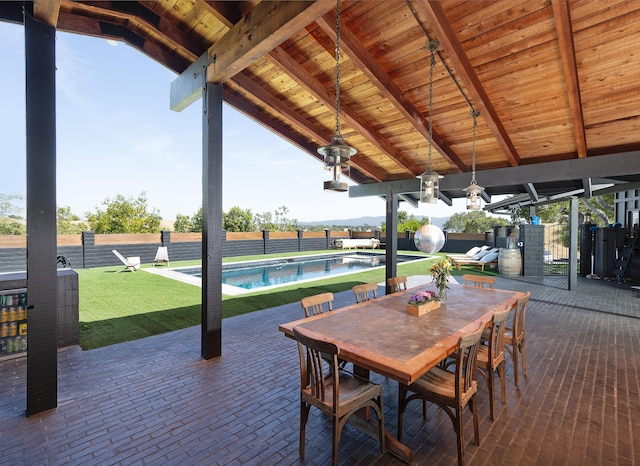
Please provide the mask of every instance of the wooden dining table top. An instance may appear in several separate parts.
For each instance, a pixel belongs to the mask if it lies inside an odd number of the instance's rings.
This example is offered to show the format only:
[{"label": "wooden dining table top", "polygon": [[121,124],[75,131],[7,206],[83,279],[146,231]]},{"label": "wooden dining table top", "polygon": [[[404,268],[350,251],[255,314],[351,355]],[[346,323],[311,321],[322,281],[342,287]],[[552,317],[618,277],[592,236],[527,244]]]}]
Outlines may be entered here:
[{"label": "wooden dining table top", "polygon": [[434,285],[430,284],[382,296],[372,300],[280,325],[279,330],[289,337],[293,337],[293,328],[299,326],[311,331],[316,338],[331,341],[340,348],[340,358],[353,363],[358,367],[378,373],[406,384],[412,383],[456,349],[459,337],[478,328],[478,326],[488,327],[494,312],[510,308],[523,293],[504,290],[473,287],[451,284],[447,293],[447,301],[438,308],[418,317],[406,313],[406,305],[411,295],[424,290],[436,291]]}]

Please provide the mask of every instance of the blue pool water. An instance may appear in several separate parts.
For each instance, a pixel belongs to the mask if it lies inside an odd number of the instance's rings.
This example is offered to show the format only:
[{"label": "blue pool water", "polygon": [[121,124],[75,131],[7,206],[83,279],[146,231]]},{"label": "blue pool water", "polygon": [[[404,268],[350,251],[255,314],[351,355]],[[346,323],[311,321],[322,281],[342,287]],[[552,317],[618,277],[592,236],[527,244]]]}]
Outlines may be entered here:
[{"label": "blue pool water", "polygon": [[[356,272],[385,265],[385,254],[352,253],[354,254],[340,254],[277,259],[262,261],[223,264],[222,279],[222,284],[248,289],[252,289],[284,284],[298,281],[324,278],[341,274]],[[201,278],[201,267],[193,267],[191,268],[175,269],[175,271]],[[424,256],[398,255],[398,263],[426,258]]]}]

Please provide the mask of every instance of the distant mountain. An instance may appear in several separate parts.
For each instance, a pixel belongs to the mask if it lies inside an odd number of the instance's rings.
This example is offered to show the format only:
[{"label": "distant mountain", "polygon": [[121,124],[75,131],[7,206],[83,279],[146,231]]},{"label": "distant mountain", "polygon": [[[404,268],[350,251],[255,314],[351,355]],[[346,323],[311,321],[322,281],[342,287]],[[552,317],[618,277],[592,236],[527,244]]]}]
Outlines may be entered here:
[{"label": "distant mountain", "polygon": [[[320,225],[333,226],[355,227],[370,226],[374,228],[380,227],[382,223],[386,221],[386,216],[365,216],[365,217],[345,219],[326,220],[310,222],[298,222],[302,226],[316,226]],[[441,227],[448,219],[448,217],[431,217],[431,223]],[[419,219],[424,218],[420,216],[415,217]]]}]

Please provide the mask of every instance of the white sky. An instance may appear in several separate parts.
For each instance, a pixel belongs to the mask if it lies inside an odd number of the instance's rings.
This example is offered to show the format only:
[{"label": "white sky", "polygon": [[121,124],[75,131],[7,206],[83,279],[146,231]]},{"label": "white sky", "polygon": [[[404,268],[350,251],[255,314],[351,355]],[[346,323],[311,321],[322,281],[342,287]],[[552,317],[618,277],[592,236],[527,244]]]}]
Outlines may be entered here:
[{"label": "white sky", "polygon": [[[146,192],[149,208],[157,208],[164,219],[173,220],[176,214],[193,215],[201,204],[201,99],[180,113],[169,110],[169,87],[177,75],[124,43],[112,46],[102,39],[58,32],[56,47],[57,73],[57,206],[70,206],[73,213],[82,217],[118,194],[137,197],[142,191]],[[223,211],[235,206],[257,213],[271,212],[283,205],[289,209],[288,217],[303,222],[385,215],[385,202],[380,198],[349,198],[347,193],[324,192],[322,185],[330,175],[317,160],[225,104],[223,116]],[[25,151],[24,34],[22,26],[0,21],[0,132],[0,193],[26,195]],[[451,208],[442,203],[414,208],[402,203],[400,208],[412,214],[445,217],[464,210],[464,200],[456,200]]]}]

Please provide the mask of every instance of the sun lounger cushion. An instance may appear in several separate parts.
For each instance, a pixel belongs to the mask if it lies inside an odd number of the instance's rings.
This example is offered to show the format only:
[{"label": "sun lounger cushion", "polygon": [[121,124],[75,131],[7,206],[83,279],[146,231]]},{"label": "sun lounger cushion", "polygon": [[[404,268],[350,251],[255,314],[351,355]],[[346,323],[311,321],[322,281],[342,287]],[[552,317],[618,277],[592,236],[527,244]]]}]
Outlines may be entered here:
[{"label": "sun lounger cushion", "polygon": [[494,261],[498,259],[499,252],[490,252],[481,258],[480,257],[479,261],[485,263],[489,263]]}]

